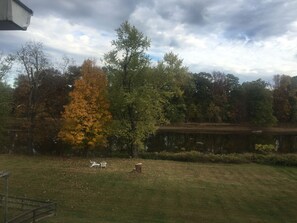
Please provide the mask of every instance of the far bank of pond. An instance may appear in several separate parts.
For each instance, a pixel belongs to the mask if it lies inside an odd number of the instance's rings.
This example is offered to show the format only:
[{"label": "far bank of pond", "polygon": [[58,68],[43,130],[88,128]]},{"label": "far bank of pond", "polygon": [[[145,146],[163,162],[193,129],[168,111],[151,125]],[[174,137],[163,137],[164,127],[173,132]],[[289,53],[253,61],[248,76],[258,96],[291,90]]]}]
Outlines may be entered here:
[{"label": "far bank of pond", "polygon": [[159,128],[156,135],[151,137],[147,142],[147,148],[149,152],[170,151],[174,152],[181,151],[189,151],[194,150],[202,152],[227,153],[232,153],[253,152],[256,144],[271,144],[275,145],[280,153],[292,153],[297,152],[297,127],[288,126],[268,127],[259,127],[244,125],[220,124],[196,123],[189,123],[177,125],[163,126]]}]

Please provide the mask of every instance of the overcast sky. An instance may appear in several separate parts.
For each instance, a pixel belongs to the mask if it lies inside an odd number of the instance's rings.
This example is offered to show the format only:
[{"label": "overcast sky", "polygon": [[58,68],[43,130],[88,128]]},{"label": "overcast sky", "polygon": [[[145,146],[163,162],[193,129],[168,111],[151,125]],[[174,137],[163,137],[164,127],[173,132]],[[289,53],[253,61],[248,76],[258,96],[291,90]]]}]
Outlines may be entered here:
[{"label": "overcast sky", "polygon": [[21,0],[35,12],[27,32],[19,31],[0,31],[0,50],[6,52],[13,52],[28,40],[43,42],[47,52],[53,57],[61,58],[64,54],[74,58],[79,65],[86,58],[100,58],[111,49],[111,40],[115,39],[115,29],[119,27],[121,23],[127,20],[151,39],[151,47],[148,53],[154,61],[161,59],[165,53],[171,51],[179,55],[192,72],[211,71],[222,71],[226,73],[231,73],[239,77],[241,81],[254,80],[258,78],[271,79],[273,75],[278,74],[297,75],[297,0],[84,0]]}]

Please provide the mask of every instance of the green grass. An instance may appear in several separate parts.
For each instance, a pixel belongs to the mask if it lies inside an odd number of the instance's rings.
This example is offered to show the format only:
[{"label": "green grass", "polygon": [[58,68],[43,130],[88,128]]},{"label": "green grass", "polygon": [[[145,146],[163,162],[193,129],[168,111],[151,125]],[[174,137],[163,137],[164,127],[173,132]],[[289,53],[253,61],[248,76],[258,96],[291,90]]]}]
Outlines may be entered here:
[{"label": "green grass", "polygon": [[[58,209],[57,216],[46,219],[43,222],[52,223],[61,223],[65,222],[78,223],[98,222],[103,223],[117,222],[126,223],[165,223],[230,222],[297,222],[297,168],[268,166],[253,164],[206,164],[151,160],[106,159],[108,165],[107,169],[89,169],[89,159],[77,158],[66,159],[51,157],[34,157],[2,155],[0,159],[0,170],[7,170],[11,172],[9,180],[9,191],[11,195],[22,196],[44,200],[49,199],[58,202]],[[143,174],[130,173],[137,162],[143,162]]]}]

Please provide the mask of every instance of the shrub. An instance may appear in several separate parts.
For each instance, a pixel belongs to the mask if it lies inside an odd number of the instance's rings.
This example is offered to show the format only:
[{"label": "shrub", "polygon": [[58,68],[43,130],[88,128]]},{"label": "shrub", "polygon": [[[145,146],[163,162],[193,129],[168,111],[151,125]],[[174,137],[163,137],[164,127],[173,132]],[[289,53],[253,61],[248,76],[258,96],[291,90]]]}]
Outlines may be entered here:
[{"label": "shrub", "polygon": [[251,161],[255,163],[264,164],[274,165],[289,166],[297,166],[297,154],[253,154],[251,158]]},{"label": "shrub", "polygon": [[142,153],[139,157],[146,159],[151,159],[172,160],[177,161],[196,162],[206,162],[227,163],[246,163],[250,161],[243,156],[241,156],[237,154],[223,154],[203,153],[195,151],[190,151],[188,152],[182,152],[176,153],[164,152],[156,153],[158,152],[152,153]]},{"label": "shrub", "polygon": [[271,144],[256,144],[255,146],[255,150],[261,153],[265,154],[273,152],[277,152],[277,149],[275,145]]},{"label": "shrub", "polygon": [[149,159],[168,160],[188,162],[202,162],[223,163],[234,163],[232,164],[239,163],[253,163],[273,165],[290,166],[297,166],[297,154],[254,154],[250,153],[240,154],[223,154],[203,153],[195,151],[191,151],[187,152],[172,153],[168,152],[158,152],[153,153],[145,152],[140,154],[140,157],[144,159]]}]

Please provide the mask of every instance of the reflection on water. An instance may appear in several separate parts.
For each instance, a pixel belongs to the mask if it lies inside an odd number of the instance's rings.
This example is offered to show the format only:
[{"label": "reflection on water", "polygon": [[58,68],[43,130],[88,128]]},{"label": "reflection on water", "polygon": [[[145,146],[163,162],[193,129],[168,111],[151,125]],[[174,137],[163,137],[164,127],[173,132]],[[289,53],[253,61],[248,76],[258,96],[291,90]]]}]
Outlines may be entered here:
[{"label": "reflection on water", "polygon": [[283,135],[261,134],[229,134],[197,133],[188,133],[166,132],[160,132],[153,136],[146,143],[148,152],[173,151],[171,152],[184,151],[189,151],[194,150],[202,152],[227,153],[231,153],[254,152],[255,144],[272,144],[277,146],[279,152],[284,153],[288,153],[297,152],[297,135]]}]

